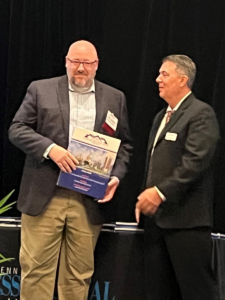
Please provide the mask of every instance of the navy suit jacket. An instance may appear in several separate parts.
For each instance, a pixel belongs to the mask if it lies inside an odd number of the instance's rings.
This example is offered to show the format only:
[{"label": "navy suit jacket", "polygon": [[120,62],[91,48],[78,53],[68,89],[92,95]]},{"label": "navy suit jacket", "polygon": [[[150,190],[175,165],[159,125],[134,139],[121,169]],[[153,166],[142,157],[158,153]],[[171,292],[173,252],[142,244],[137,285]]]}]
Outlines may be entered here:
[{"label": "navy suit jacket", "polygon": [[[219,130],[217,120],[214,111],[208,104],[196,99],[192,92],[185,100],[171,118],[162,131],[155,146],[152,156],[151,153],[155,137],[166,110],[164,109],[158,113],[154,120],[150,134],[147,155],[145,178],[144,182],[146,182],[147,173],[150,160],[151,158],[152,172],[152,179],[149,187],[155,186],[166,196],[166,201],[161,204],[155,216],[156,223],[159,227],[175,229],[182,228],[189,228],[201,226],[212,226],[213,204],[213,187],[212,160],[219,136]],[[173,139],[169,137],[168,133],[172,133]]]},{"label": "navy suit jacket", "polygon": [[[22,212],[29,215],[38,215],[46,208],[53,195],[60,170],[56,164],[50,159],[44,159],[43,154],[50,144],[54,143],[67,149],[68,145],[69,129],[69,104],[68,81],[67,75],[60,77],[36,81],[31,83],[28,89],[25,97],[20,107],[13,120],[9,130],[9,138],[13,144],[27,154],[26,158],[18,202],[18,209]],[[126,173],[132,148],[127,116],[127,111],[125,97],[122,92],[96,80],[95,82],[96,110],[96,117],[94,131],[108,135],[108,132],[101,127],[105,121],[108,109],[118,118],[118,124],[117,129],[113,136],[121,140],[121,145],[119,149],[116,161],[111,175],[118,177],[120,181]],[[90,216],[93,216],[93,223],[102,223],[102,218],[101,213],[98,217],[98,208],[100,205],[87,198],[87,205],[92,207],[86,209],[91,211]]]}]

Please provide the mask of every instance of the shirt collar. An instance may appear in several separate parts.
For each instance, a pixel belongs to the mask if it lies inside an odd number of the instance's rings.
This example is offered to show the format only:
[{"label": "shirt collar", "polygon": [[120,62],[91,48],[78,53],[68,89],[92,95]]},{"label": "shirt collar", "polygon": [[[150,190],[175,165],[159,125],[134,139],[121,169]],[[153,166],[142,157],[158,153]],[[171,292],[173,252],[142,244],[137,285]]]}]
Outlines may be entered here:
[{"label": "shirt collar", "polygon": [[93,79],[91,87],[89,88],[78,87],[74,85],[72,88],[70,81],[68,81],[69,89],[69,91],[83,94],[89,93],[93,93],[91,92],[95,93],[95,83]]},{"label": "shirt collar", "polygon": [[193,91],[191,91],[187,93],[178,103],[174,108],[173,110],[170,106],[167,107],[167,111],[169,111],[174,110],[174,111],[178,110],[178,109],[182,103],[192,92]]}]

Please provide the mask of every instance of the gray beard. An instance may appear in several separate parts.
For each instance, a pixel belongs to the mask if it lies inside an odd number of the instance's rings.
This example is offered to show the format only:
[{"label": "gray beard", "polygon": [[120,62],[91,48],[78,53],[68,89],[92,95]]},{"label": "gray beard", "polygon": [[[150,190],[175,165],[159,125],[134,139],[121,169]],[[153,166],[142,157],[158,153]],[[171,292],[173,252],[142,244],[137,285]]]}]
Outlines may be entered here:
[{"label": "gray beard", "polygon": [[88,90],[89,90],[93,82],[93,79],[88,78],[90,79],[88,79],[88,84],[89,82],[88,86],[85,86],[87,83],[86,81],[83,86],[83,84],[80,84],[82,85],[76,83],[75,80],[75,78],[73,77],[69,78],[68,72],[67,71],[67,75],[72,88],[74,89],[72,90],[78,91],[80,93],[84,93]]},{"label": "gray beard", "polygon": [[88,91],[89,90],[91,85],[90,86],[86,86],[78,85],[74,83],[73,83],[70,81],[71,86],[73,90],[80,93],[84,93]]},{"label": "gray beard", "polygon": [[92,85],[93,81],[91,81],[91,84],[90,86],[79,86],[75,84],[74,80],[70,80],[75,78],[72,78],[68,81],[70,81],[70,84],[72,88],[75,92],[77,92],[81,94],[83,94],[90,90],[91,85]]}]

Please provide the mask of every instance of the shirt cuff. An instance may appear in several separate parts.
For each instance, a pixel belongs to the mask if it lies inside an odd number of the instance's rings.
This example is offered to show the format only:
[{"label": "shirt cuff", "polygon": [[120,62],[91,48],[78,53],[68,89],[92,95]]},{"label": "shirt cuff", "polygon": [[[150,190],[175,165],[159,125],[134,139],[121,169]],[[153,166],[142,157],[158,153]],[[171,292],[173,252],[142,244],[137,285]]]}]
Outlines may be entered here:
[{"label": "shirt cuff", "polygon": [[118,182],[119,184],[120,182],[120,181],[116,176],[112,176],[109,178],[115,178]]},{"label": "shirt cuff", "polygon": [[45,151],[43,155],[43,156],[45,159],[49,159],[48,155],[50,151],[56,144],[54,143],[50,145]]},{"label": "shirt cuff", "polygon": [[154,186],[154,187],[162,200],[163,201],[167,200],[166,199],[166,198],[156,186]]}]

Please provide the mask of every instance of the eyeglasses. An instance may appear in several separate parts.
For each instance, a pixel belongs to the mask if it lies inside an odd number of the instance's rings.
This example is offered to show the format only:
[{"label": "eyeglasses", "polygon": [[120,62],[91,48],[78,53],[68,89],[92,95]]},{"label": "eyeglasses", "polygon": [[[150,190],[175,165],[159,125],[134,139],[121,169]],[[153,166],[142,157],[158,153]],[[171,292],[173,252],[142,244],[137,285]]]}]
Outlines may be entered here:
[{"label": "eyeglasses", "polygon": [[92,62],[84,61],[72,60],[67,57],[67,58],[72,65],[73,67],[77,68],[81,65],[79,64],[83,64],[84,68],[89,69],[91,69],[93,67],[94,63],[98,62],[98,60],[96,60]]}]

